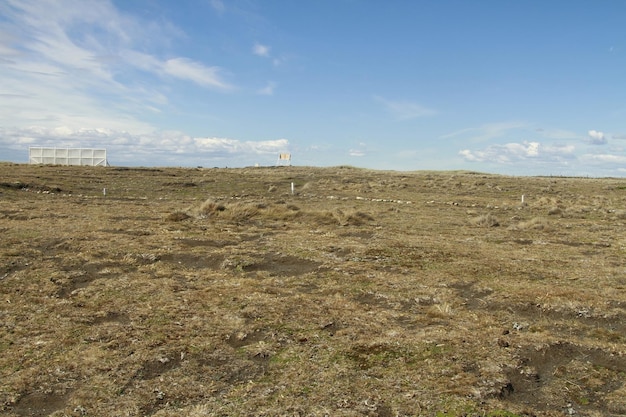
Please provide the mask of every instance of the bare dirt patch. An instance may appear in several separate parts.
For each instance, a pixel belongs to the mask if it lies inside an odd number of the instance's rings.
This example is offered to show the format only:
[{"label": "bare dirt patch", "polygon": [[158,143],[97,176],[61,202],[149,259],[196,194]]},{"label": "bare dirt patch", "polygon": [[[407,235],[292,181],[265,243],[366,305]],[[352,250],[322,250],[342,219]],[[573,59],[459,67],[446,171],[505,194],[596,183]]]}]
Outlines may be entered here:
[{"label": "bare dirt patch", "polygon": [[14,412],[21,417],[42,417],[51,415],[55,412],[64,408],[65,407],[70,393],[61,394],[52,392],[50,393],[33,392],[20,398],[14,409]]}]

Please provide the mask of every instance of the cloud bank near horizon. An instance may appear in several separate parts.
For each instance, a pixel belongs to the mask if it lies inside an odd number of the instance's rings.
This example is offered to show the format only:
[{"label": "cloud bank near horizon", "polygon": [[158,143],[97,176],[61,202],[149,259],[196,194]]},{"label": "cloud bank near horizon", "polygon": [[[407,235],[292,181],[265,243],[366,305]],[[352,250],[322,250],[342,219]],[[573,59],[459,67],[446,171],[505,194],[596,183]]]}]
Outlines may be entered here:
[{"label": "cloud bank near horizon", "polygon": [[155,153],[160,159],[168,158],[172,161],[181,156],[186,156],[186,160],[194,161],[187,165],[197,165],[199,161],[235,159],[242,165],[273,162],[278,154],[289,150],[290,144],[287,139],[256,141],[242,141],[234,139],[213,137],[191,137],[181,132],[173,131],[154,132],[136,135],[125,131],[117,131],[109,129],[83,129],[71,130],[67,128],[48,128],[35,127],[28,129],[10,129],[0,128],[0,143],[16,153],[23,153],[26,161],[29,146],[49,147],[88,148],[106,148],[111,160],[116,164],[141,165],[155,165]]}]

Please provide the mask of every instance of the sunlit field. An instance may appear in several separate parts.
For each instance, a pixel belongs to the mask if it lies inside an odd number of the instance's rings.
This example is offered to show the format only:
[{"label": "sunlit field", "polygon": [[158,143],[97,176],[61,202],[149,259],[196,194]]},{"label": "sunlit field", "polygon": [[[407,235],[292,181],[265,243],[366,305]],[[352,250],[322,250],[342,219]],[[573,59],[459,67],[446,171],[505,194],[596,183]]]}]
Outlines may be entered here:
[{"label": "sunlit field", "polygon": [[471,172],[386,172],[351,168],[278,167],[231,169],[76,167],[0,164],[0,411],[7,416],[559,416],[626,416],[626,179],[498,176]]}]

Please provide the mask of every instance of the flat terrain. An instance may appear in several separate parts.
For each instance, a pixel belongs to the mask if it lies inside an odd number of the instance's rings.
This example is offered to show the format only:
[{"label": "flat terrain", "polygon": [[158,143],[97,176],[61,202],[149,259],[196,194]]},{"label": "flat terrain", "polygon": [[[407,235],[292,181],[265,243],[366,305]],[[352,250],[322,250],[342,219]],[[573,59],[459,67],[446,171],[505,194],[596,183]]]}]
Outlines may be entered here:
[{"label": "flat terrain", "polygon": [[508,177],[466,172],[379,172],[346,167],[324,168],[290,167],[231,169],[151,169],[70,167],[0,164],[0,413],[5,416],[493,416],[626,416],[626,180],[547,177]]}]

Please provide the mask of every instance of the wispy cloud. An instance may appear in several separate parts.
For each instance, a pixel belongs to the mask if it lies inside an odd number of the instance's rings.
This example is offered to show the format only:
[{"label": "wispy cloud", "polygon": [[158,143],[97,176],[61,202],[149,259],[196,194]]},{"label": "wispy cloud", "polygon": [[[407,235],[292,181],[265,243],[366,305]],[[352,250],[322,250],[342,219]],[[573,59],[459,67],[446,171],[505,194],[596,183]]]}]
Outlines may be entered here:
[{"label": "wispy cloud", "polygon": [[349,149],[348,154],[352,157],[364,157],[367,153],[367,144],[363,142],[360,142],[356,147]]},{"label": "wispy cloud", "polygon": [[190,81],[202,86],[225,91],[235,88],[221,78],[222,69],[216,66],[209,67],[187,58],[173,58],[165,60],[161,60],[152,55],[132,50],[121,50],[119,53],[120,58],[126,63],[138,70],[152,73],[159,76],[171,76],[184,81]]},{"label": "wispy cloud", "polygon": [[[179,35],[178,30],[169,24],[155,25],[119,12],[109,1],[60,1],[8,0],[0,3],[0,41],[4,45],[0,50],[1,85],[5,98],[0,104],[0,125],[7,126],[29,125],[80,127],[109,127],[122,130],[146,131],[146,124],[133,118],[146,114],[152,114],[168,102],[169,82],[176,80],[192,83],[211,90],[228,91],[235,88],[223,78],[224,70],[184,57],[163,58],[148,51],[162,49],[162,45]],[[135,77],[138,71],[162,78],[160,83],[150,83],[151,79],[144,77]]]},{"label": "wispy cloud", "polygon": [[252,49],[253,53],[256,55],[263,57],[270,57],[270,50],[271,48],[269,46],[258,43],[255,43]]},{"label": "wispy cloud", "polygon": [[487,141],[491,139],[499,138],[505,136],[509,131],[526,128],[527,124],[522,122],[514,121],[507,122],[501,122],[484,124],[478,127],[465,128],[442,136],[439,139],[447,139],[457,137],[463,137],[473,141]]},{"label": "wispy cloud", "polygon": [[609,164],[618,164],[622,165],[626,164],[626,156],[622,155],[608,154],[586,154],[581,156],[581,160],[586,162],[602,164],[608,163]]},{"label": "wispy cloud", "polygon": [[272,59],[272,64],[276,67],[283,65],[286,61],[287,63],[287,58],[285,57],[278,57],[280,58],[276,58]]},{"label": "wispy cloud", "polygon": [[275,89],[277,85],[275,82],[268,82],[266,86],[258,90],[257,89],[257,94],[262,95],[266,95],[270,96],[274,94]]},{"label": "wispy cloud", "polygon": [[[227,92],[237,88],[226,80],[225,69],[186,57],[165,53],[166,45],[180,35],[177,29],[166,23],[156,25],[122,13],[107,1],[61,1],[8,0],[0,2],[0,58],[0,147],[13,155],[24,151],[29,145],[72,147],[106,147],[118,164],[154,164],[154,154],[159,154],[161,161],[176,161],[176,156],[185,155],[184,160],[202,159],[207,160],[234,157],[239,161],[255,162],[264,155],[268,157],[289,148],[289,140],[247,141],[225,138],[190,136],[178,131],[163,131],[146,120],[154,120],[154,115],[173,108],[169,95],[182,82],[212,91]],[[263,93],[272,93],[276,85],[269,83]],[[219,11],[221,2],[214,1],[211,5]]]},{"label": "wispy cloud", "polygon": [[168,60],[163,63],[163,68],[164,72],[180,79],[192,81],[202,86],[217,88],[223,90],[229,90],[234,87],[222,80],[220,75],[221,69],[215,66],[209,67],[189,59],[185,58],[174,58]]},{"label": "wispy cloud", "polygon": [[548,139],[563,140],[567,140],[580,139],[581,135],[571,131],[563,129],[547,129],[539,128],[534,131],[544,138]]},{"label": "wispy cloud", "polygon": [[222,13],[225,11],[225,6],[222,0],[210,0],[209,4],[219,13],[221,14]]},{"label": "wispy cloud", "polygon": [[386,110],[398,120],[407,120],[424,117],[428,117],[436,115],[437,111],[423,106],[415,102],[404,100],[391,100],[378,96],[374,96],[374,99],[383,105]]}]

